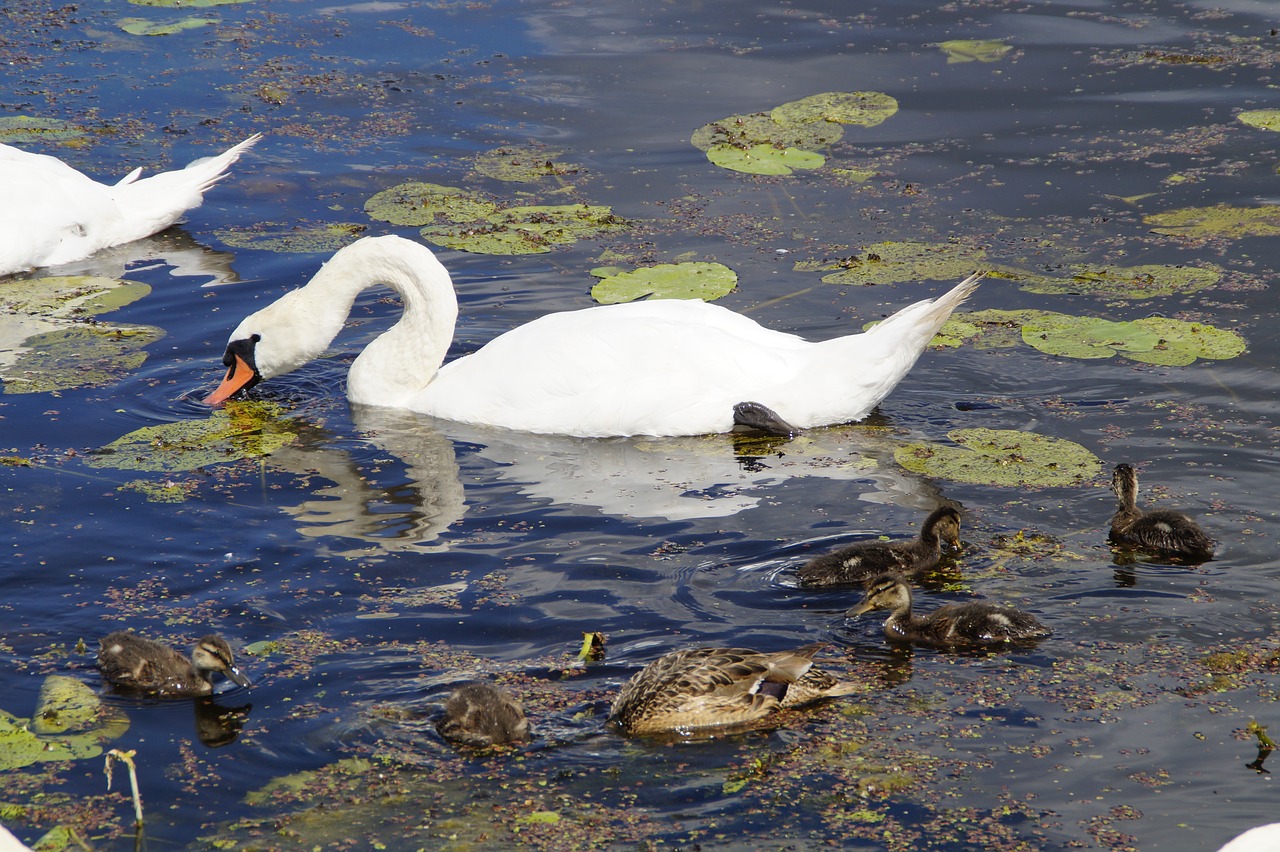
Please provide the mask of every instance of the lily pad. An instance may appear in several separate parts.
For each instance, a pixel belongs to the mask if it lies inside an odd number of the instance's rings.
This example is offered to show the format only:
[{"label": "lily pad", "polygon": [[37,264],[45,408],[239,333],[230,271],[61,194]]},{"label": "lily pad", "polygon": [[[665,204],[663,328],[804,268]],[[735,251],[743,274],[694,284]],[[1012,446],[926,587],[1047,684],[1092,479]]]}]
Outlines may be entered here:
[{"label": "lily pad", "polygon": [[946,55],[948,64],[962,63],[976,61],[987,63],[999,61],[1011,51],[1013,47],[998,40],[968,40],[962,39],[942,42],[937,45]]},{"label": "lily pad", "polygon": [[1272,131],[1280,131],[1280,109],[1264,109],[1258,110],[1243,111],[1235,116],[1238,120],[1252,127]]},{"label": "lily pad", "polygon": [[254,401],[232,401],[206,419],[182,421],[140,428],[110,443],[86,461],[90,467],[124,470],[163,471],[183,471],[249,458],[265,456],[292,442],[296,436],[290,424],[277,418],[283,409],[271,403]]},{"label": "lily pad", "polygon": [[132,35],[145,36],[164,36],[219,23],[219,19],[213,18],[189,17],[177,20],[164,22],[152,21],[144,18],[129,17],[118,20],[118,25],[123,31]]},{"label": "lily pad", "polygon": [[482,221],[467,224],[437,225],[425,227],[420,232],[423,238],[435,244],[459,250],[480,253],[510,255],[544,253],[556,246],[572,244],[578,240],[624,229],[628,226],[626,221],[614,215],[610,207],[594,205],[549,205],[505,208],[490,214]]},{"label": "lily pad", "polygon": [[1240,207],[1224,204],[1214,206],[1184,208],[1144,216],[1144,222],[1152,227],[1153,232],[1166,235],[1203,239],[1221,238],[1230,239],[1259,236],[1280,236],[1280,205],[1262,205],[1254,207]]},{"label": "lily pad", "polygon": [[26,722],[0,709],[0,771],[26,766],[37,762],[71,760],[99,756],[103,751],[94,738],[81,735],[64,738],[42,738],[29,730]]},{"label": "lily pad", "polygon": [[94,316],[126,306],[149,294],[151,287],[143,283],[97,276],[51,276],[41,278],[0,282],[0,310],[10,313],[30,314],[45,317],[73,318]]},{"label": "lily pad", "polygon": [[165,331],[152,326],[130,325],[109,326],[105,325],[72,324],[67,327],[28,337],[22,344],[23,350],[3,372],[4,394],[40,393],[88,387],[102,387],[115,383],[124,375],[142,365],[146,359],[145,347],[164,337]]},{"label": "lily pad", "polygon": [[809,151],[827,146],[841,139],[844,132],[840,124],[832,122],[805,121],[794,123],[780,123],[774,120],[766,113],[729,116],[718,121],[706,124],[694,131],[690,141],[695,147],[706,152],[721,146],[747,148],[759,145],[768,145],[782,149],[793,148]]},{"label": "lily pad", "polygon": [[1145,318],[1129,322],[1114,322],[1101,319],[1046,313],[1039,318],[1025,323],[1022,328],[1023,340],[1042,352],[1076,358],[1108,358],[1115,354],[1144,363],[1168,366],[1183,366],[1193,363],[1197,358],[1226,359],[1238,356],[1247,348],[1244,339],[1234,332],[1206,325],[1165,318]]},{"label": "lily pad", "polygon": [[368,226],[354,223],[317,222],[288,224],[270,222],[266,223],[255,223],[245,227],[219,230],[214,233],[227,246],[283,253],[332,253],[364,236]]},{"label": "lily pad", "polygon": [[706,152],[709,161],[720,167],[744,173],[766,175],[790,175],[797,169],[818,169],[826,162],[823,155],[791,147],[781,149],[769,144],[756,144],[744,148],[731,145],[715,145]]},{"label": "lily pad", "polygon": [[[1049,312],[1028,309],[1020,310],[989,309],[981,311],[955,313],[941,328],[929,345],[937,347],[957,347],[963,345],[972,345],[978,349],[1008,348],[1023,345],[1021,328],[1026,323],[1039,319]],[[867,327],[875,324],[870,322]]]},{"label": "lily pad", "polygon": [[367,200],[364,207],[366,213],[373,218],[399,225],[420,226],[434,224],[438,219],[450,222],[468,222],[480,220],[498,211],[498,205],[479,195],[459,188],[423,182],[407,182],[379,192]]},{"label": "lily pad", "polygon": [[1073,264],[1068,267],[1069,277],[1061,278],[1026,274],[1001,270],[999,275],[1015,280],[1023,291],[1045,294],[1084,294],[1123,299],[1141,299],[1197,292],[1217,284],[1222,278],[1222,268],[1212,265],[1201,267],[1166,265],[1140,265],[1128,267],[1093,264]]},{"label": "lily pad", "polygon": [[1017,430],[997,430],[977,428],[953,430],[946,435],[954,444],[914,443],[898,447],[894,454],[896,462],[909,470],[928,476],[970,483],[1000,486],[1058,487],[1075,485],[1097,476],[1102,468],[1102,461],[1083,446],[1070,441]]},{"label": "lily pad", "polygon": [[870,127],[878,125],[896,113],[899,108],[897,100],[883,92],[828,92],[813,95],[777,106],[769,114],[771,119],[780,124],[799,124],[821,121]]},{"label": "lily pad", "polygon": [[564,152],[532,146],[505,146],[477,155],[475,162],[475,171],[492,178],[504,181],[533,183],[549,177],[573,174],[580,170],[580,166],[555,161]]},{"label": "lily pad", "polygon": [[1124,357],[1144,363],[1166,366],[1181,366],[1193,363],[1197,359],[1223,360],[1237,357],[1247,349],[1247,343],[1243,337],[1235,332],[1196,322],[1186,322],[1169,318],[1149,317],[1134,322],[1159,336],[1159,343],[1150,350],[1120,352]]},{"label": "lily pad", "polygon": [[614,304],[652,297],[662,298],[715,300],[733,291],[739,279],[733,270],[719,263],[701,262],[687,262],[678,264],[662,264],[626,272],[614,272],[602,269],[592,271],[594,275],[599,272],[602,280],[593,287],[591,293],[593,299],[603,304]]},{"label": "lily pad", "polygon": [[39,692],[36,711],[29,724],[30,731],[41,736],[76,734],[92,734],[101,740],[116,739],[128,730],[129,720],[122,712],[103,704],[95,692],[83,681],[67,676],[51,675],[46,677]]},{"label": "lily pad", "polygon": [[914,241],[883,242],[867,246],[863,252],[841,260],[828,263],[800,262],[794,267],[799,271],[838,270],[822,277],[823,281],[830,284],[860,286],[881,283],[900,283],[928,280],[960,279],[987,265],[985,250],[949,243],[929,243]]},{"label": "lily pad", "polygon": [[85,137],[89,134],[83,127],[63,120],[22,115],[0,117],[0,143],[13,144],[20,144],[38,141],[51,141],[64,142]]}]

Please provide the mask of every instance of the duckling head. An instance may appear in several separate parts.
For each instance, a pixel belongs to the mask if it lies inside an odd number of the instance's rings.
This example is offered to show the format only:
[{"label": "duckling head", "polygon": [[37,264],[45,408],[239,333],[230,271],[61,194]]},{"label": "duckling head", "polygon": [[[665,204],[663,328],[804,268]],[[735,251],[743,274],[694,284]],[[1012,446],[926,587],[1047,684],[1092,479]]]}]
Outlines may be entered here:
[{"label": "duckling head", "polygon": [[943,506],[933,512],[926,521],[926,525],[932,529],[939,539],[946,542],[956,549],[961,548],[960,534],[961,518],[957,508],[950,506]]},{"label": "duckling head", "polygon": [[883,574],[873,579],[868,585],[863,601],[857,606],[846,611],[846,617],[852,618],[874,610],[882,610],[897,611],[911,608],[911,594],[909,586],[902,578],[894,574]]},{"label": "duckling head", "polygon": [[230,647],[224,639],[215,635],[209,635],[202,638],[196,643],[192,655],[192,662],[197,672],[208,681],[213,673],[222,673],[238,685],[244,687],[249,687],[251,683],[234,664]]},{"label": "duckling head", "polygon": [[1111,489],[1121,501],[1126,502],[1134,498],[1138,489],[1138,478],[1137,473],[1133,467],[1125,462],[1115,466],[1112,476]]}]

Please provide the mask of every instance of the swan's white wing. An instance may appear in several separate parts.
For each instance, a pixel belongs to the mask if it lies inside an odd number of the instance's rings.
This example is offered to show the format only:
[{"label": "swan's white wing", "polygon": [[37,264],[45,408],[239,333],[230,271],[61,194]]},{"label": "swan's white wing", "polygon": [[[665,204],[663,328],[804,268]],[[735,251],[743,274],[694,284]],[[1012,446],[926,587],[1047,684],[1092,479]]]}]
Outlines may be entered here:
[{"label": "swan's white wing", "polygon": [[656,300],[548,315],[504,334],[476,352],[442,367],[435,381],[407,407],[445,418],[538,432],[592,436],[627,434],[671,435],[722,432],[733,428],[733,404],[754,399],[753,393],[790,380],[813,346],[793,335],[769,330],[724,308],[696,301]]}]

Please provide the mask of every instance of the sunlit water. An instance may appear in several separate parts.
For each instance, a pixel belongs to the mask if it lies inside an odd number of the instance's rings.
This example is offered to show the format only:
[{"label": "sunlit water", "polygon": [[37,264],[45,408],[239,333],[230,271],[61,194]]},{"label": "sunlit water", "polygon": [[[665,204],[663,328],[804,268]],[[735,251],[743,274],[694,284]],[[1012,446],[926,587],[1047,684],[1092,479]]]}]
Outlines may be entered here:
[{"label": "sunlit water", "polygon": [[[81,148],[45,148],[98,177],[184,162],[259,131],[269,134],[179,231],[205,272],[187,276],[169,235],[83,267],[151,284],[153,293],[109,317],[165,329],[143,366],[107,388],[3,397],[0,450],[37,464],[0,467],[7,513],[0,709],[28,717],[45,674],[72,674],[100,688],[91,658],[98,636],[124,626],[184,644],[213,628],[238,647],[277,640],[285,650],[242,660],[255,685],[216,699],[244,713],[240,735],[200,728],[190,702],[122,702],[133,726],[113,747],[137,750],[151,848],[229,834],[271,848],[351,842],[409,849],[458,843],[783,845],[833,841],[870,849],[1087,848],[1208,849],[1275,815],[1273,781],[1244,765],[1257,755],[1245,725],[1275,721],[1275,666],[1257,663],[1275,644],[1275,408],[1274,237],[1196,242],[1153,236],[1142,215],[1175,207],[1273,202],[1280,192],[1274,137],[1233,121],[1236,111],[1275,105],[1271,66],[1280,43],[1259,3],[890,4],[851,13],[849,4],[257,3],[217,7],[218,24],[166,37],[128,36],[116,24],[123,15],[175,20],[193,11],[89,4],[39,20],[22,4],[8,5],[0,115],[37,114],[114,131]],[[1199,293],[1144,301],[1032,294],[990,278],[973,308],[1038,308],[1121,320],[1175,314],[1238,330],[1250,343],[1240,359],[1172,368],[1049,357],[1029,348],[930,352],[865,427],[822,430],[749,458],[730,439],[589,441],[518,435],[347,407],[341,389],[349,360],[398,310],[378,293],[365,295],[331,356],[261,390],[291,408],[299,440],[269,458],[164,475],[88,466],[93,450],[139,427],[207,416],[198,399],[216,382],[225,336],[241,317],[306,279],[326,256],[230,248],[217,232],[257,222],[350,222],[415,237],[363,214],[366,197],[409,179],[610,205],[648,230],[544,255],[497,257],[440,250],[461,295],[456,355],[549,310],[585,307],[601,253],[609,244],[640,260],[715,259],[738,270],[740,288],[722,301],[768,325],[822,339],[947,287],[943,281],[862,289],[824,285],[793,261],[844,257],[882,240],[963,238],[1002,262],[1217,263],[1243,276]],[[777,649],[827,640],[826,665],[870,684],[869,694],[792,717],[784,728],[697,743],[629,742],[602,727],[611,693],[635,669],[664,651],[701,642]],[[788,571],[808,555],[871,535],[908,535],[941,498],[963,505],[965,554],[919,596],[922,607],[975,595],[1033,609],[1056,633],[1039,647],[991,657],[887,649],[876,617],[842,618],[857,593],[802,593]],[[1027,430],[1082,443],[1105,461],[1142,465],[1144,494],[1195,514],[1221,543],[1219,559],[1198,568],[1114,562],[1104,536],[1114,501],[1102,478],[1071,488],[1024,490],[932,480],[896,466],[892,446],[969,427]],[[839,183],[822,171],[762,180],[714,168],[688,138],[703,123],[830,90],[889,92],[902,111],[876,128],[849,127],[827,166],[877,169],[867,184]],[[101,848],[130,848],[131,807],[117,794],[104,799],[100,759],[4,771],[5,801],[28,803],[42,789],[66,798],[7,824],[29,843],[58,822],[81,825]],[[525,699],[538,739],[524,752],[460,757],[429,725],[452,682],[500,678]],[[528,141],[547,144],[584,168],[568,197],[470,174],[472,154]],[[319,782],[296,800],[245,799],[271,779],[353,758],[375,761],[353,788]],[[949,63],[935,43],[956,38],[1001,38],[1016,49],[998,62]],[[1062,546],[1040,558],[1001,555],[992,542],[1019,529],[1054,537]],[[1255,663],[1207,694],[1206,653],[1250,649]],[[120,486],[138,477],[190,486],[185,503],[154,503]],[[606,662],[573,667],[583,630],[609,636]],[[1224,62],[1144,60],[1146,50]],[[296,817],[309,804],[332,809],[326,819]]]}]

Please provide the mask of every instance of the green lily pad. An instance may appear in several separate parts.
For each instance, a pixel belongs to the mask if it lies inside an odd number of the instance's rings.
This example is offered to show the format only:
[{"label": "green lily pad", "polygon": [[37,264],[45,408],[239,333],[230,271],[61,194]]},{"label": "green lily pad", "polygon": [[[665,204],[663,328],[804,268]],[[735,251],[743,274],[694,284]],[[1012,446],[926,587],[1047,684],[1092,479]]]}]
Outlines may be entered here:
[{"label": "green lily pad", "polygon": [[1157,335],[1159,339],[1158,344],[1150,350],[1120,352],[1124,357],[1144,363],[1165,366],[1184,366],[1192,363],[1197,359],[1225,360],[1239,356],[1247,349],[1247,343],[1243,337],[1235,332],[1195,322],[1186,322],[1169,318],[1152,317],[1136,320],[1135,324]]},{"label": "green lily pad", "polygon": [[138,429],[112,442],[87,459],[89,467],[123,470],[159,471],[169,472],[188,470],[249,458],[266,456],[296,439],[291,424],[278,418],[282,411],[279,406],[265,402],[232,400],[205,419],[181,421]]},{"label": "green lily pad", "polygon": [[152,21],[144,18],[129,17],[118,20],[118,25],[123,31],[132,35],[145,36],[164,36],[219,23],[219,19],[211,18],[189,17],[177,20],[165,22]]},{"label": "green lily pad", "polygon": [[489,214],[484,221],[468,224],[436,225],[423,228],[420,233],[429,242],[458,250],[480,253],[508,255],[546,253],[556,246],[572,244],[578,240],[624,229],[629,226],[625,220],[614,215],[610,207],[595,205],[555,205],[551,206],[527,206],[506,208]]},{"label": "green lily pad", "polygon": [[531,146],[506,146],[478,154],[475,161],[476,172],[501,181],[533,183],[552,176],[562,176],[578,172],[581,168],[574,164],[562,163],[555,160],[564,152]]},{"label": "green lily pad", "polygon": [[729,116],[718,121],[709,123],[695,130],[691,137],[691,144],[705,152],[723,146],[747,148],[759,145],[769,145],[780,149],[793,148],[808,151],[824,147],[840,140],[844,132],[840,123],[811,121],[792,123],[778,123],[767,112]]},{"label": "green lily pad", "polygon": [[899,107],[897,100],[883,92],[828,92],[809,96],[777,106],[769,114],[771,119],[780,124],[799,124],[821,121],[870,127],[878,125],[897,112]]},{"label": "green lily pad", "polygon": [[126,306],[149,294],[151,287],[143,283],[97,276],[51,276],[41,278],[0,282],[0,310],[9,313],[29,314],[44,317],[73,318],[94,316]]},{"label": "green lily pad", "polygon": [[902,283],[924,280],[960,279],[987,265],[985,250],[949,243],[928,243],[915,241],[880,242],[866,247],[862,253],[831,263],[799,262],[794,267],[799,271],[838,270],[822,277],[822,281],[833,284],[862,286],[871,284]]},{"label": "green lily pad", "polygon": [[791,147],[781,149],[769,144],[757,144],[745,148],[729,145],[715,145],[705,152],[709,161],[720,167],[744,173],[766,175],[790,175],[797,169],[818,169],[826,162],[823,155]]},{"label": "green lily pad", "polygon": [[282,253],[332,253],[364,236],[367,229],[365,225],[350,223],[316,222],[287,224],[272,222],[250,224],[245,227],[219,230],[214,233],[222,242],[234,248],[252,249]]},{"label": "green lily pad", "polygon": [[41,738],[28,729],[26,722],[0,709],[0,771],[26,766],[41,761],[71,760],[101,755],[102,749],[95,743],[86,742],[84,737],[54,738]]},{"label": "green lily pad", "polygon": [[554,824],[562,820],[559,812],[540,810],[531,812],[517,817],[517,822],[528,824]]},{"label": "green lily pad", "polygon": [[1046,354],[1085,359],[1108,358],[1123,350],[1151,351],[1160,340],[1158,335],[1132,322],[1116,322],[1103,319],[1046,313],[1040,319],[1031,321],[1022,326],[1023,341]]},{"label": "green lily pad", "polygon": [[987,63],[999,61],[1014,48],[998,40],[966,40],[962,39],[942,42],[937,45],[946,55],[948,64],[961,63],[976,61]]},{"label": "green lily pad", "polygon": [[142,494],[149,503],[183,503],[198,489],[194,482],[175,482],[169,481],[159,482],[141,479],[127,482],[118,487],[118,491],[133,491]]},{"label": "green lily pad", "polygon": [[1224,238],[1231,239],[1258,236],[1280,236],[1280,205],[1262,205],[1254,207],[1237,207],[1225,204],[1215,206],[1184,208],[1145,216],[1144,221],[1156,233],[1200,239]]},{"label": "green lily pad", "polygon": [[88,136],[88,131],[78,125],[62,120],[22,115],[0,117],[0,143],[13,144],[21,144],[39,141],[52,141],[65,142],[82,138]]},{"label": "green lily pad", "polygon": [[936,346],[974,345],[976,349],[1014,346],[1020,341],[1048,354],[1085,359],[1103,359],[1118,355],[1138,362],[1164,366],[1186,366],[1198,359],[1222,360],[1237,357],[1247,349],[1247,341],[1238,333],[1201,323],[1158,317],[1143,318],[1129,322],[1119,322],[1096,318],[1073,316],[1055,312],[1028,310],[1013,311],[987,310],[953,315],[930,343]]},{"label": "green lily pad", "polygon": [[997,430],[977,428],[950,431],[947,436],[955,444],[914,443],[898,447],[894,454],[896,461],[908,470],[933,477],[984,485],[1032,487],[1055,487],[1075,485],[1097,476],[1102,468],[1102,461],[1083,446],[1069,441],[1016,430]]},{"label": "green lily pad", "polygon": [[101,740],[116,739],[128,730],[129,724],[127,716],[118,710],[102,703],[97,694],[83,681],[68,676],[50,675],[45,678],[38,696],[36,711],[29,724],[29,730],[40,736],[72,734],[93,734]]},{"label": "green lily pad", "polygon": [[676,264],[662,264],[626,272],[616,272],[604,269],[593,270],[602,280],[593,287],[591,293],[593,300],[603,304],[623,303],[651,297],[662,298],[715,300],[733,291],[739,279],[733,270],[719,263],[701,262],[687,262]]},{"label": "green lily pad", "polygon": [[439,219],[452,223],[481,220],[499,210],[498,205],[479,195],[459,188],[423,182],[407,182],[379,192],[367,200],[364,207],[366,213],[373,218],[399,225],[421,226],[433,224]]},{"label": "green lily pad", "polygon": [[999,275],[1015,280],[1023,291],[1045,294],[1085,294],[1124,299],[1141,299],[1196,292],[1212,286],[1221,280],[1223,271],[1220,267],[1210,265],[1202,267],[1163,265],[1140,265],[1128,267],[1092,264],[1072,264],[1067,267],[1070,274],[1066,279],[1001,270]]},{"label": "green lily pad", "polygon": [[1280,109],[1264,109],[1258,110],[1243,111],[1235,116],[1238,120],[1252,127],[1272,131],[1280,131]]},{"label": "green lily pad", "polygon": [[147,356],[144,348],[164,337],[165,331],[152,326],[128,325],[71,324],[64,328],[29,337],[22,344],[24,349],[0,377],[4,381],[4,394],[41,393],[79,388],[108,386],[144,363]]}]

